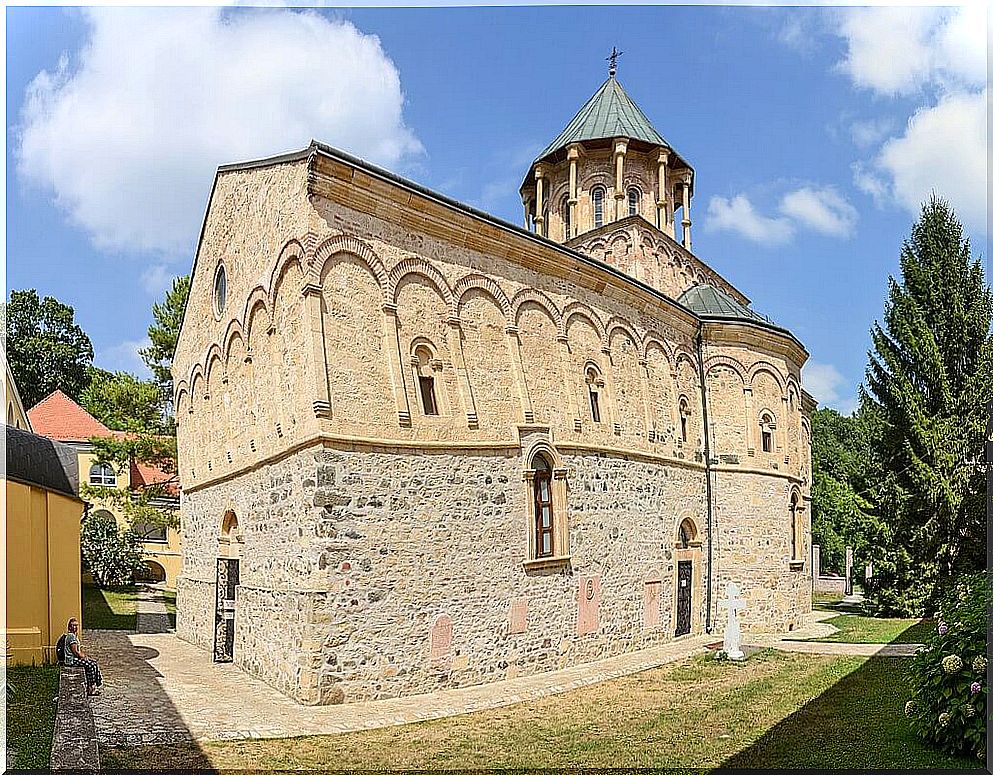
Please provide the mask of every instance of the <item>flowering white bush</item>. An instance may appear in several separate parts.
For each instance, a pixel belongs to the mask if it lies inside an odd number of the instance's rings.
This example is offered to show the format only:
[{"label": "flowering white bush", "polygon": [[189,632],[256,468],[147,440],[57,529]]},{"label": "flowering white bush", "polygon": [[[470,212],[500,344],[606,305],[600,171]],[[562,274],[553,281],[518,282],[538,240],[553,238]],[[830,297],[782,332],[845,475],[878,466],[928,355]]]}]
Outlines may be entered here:
[{"label": "flowering white bush", "polygon": [[981,572],[961,578],[942,600],[934,632],[914,657],[912,677],[912,696],[904,708],[917,734],[951,753],[972,755],[982,760],[985,756],[987,692],[986,676],[987,612],[990,599],[990,577]]}]

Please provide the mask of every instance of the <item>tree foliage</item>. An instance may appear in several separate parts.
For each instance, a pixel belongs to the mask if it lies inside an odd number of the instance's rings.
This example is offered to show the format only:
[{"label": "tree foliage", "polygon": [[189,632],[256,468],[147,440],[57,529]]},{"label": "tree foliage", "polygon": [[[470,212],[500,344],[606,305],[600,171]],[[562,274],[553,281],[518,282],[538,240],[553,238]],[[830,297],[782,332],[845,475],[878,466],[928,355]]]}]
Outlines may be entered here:
[{"label": "tree foliage", "polygon": [[77,401],[89,380],[87,370],[93,361],[93,349],[90,339],[75,322],[73,308],[48,295],[42,299],[34,289],[10,292],[10,300],[5,309],[6,351],[9,366],[25,406],[29,408],[58,388]]},{"label": "tree foliage", "polygon": [[869,421],[866,426],[879,469],[872,486],[877,510],[888,528],[887,540],[873,549],[874,579],[868,592],[877,611],[911,614],[933,609],[942,590],[957,575],[983,567],[985,540],[984,468],[981,463],[989,400],[993,397],[993,342],[990,329],[993,318],[993,295],[986,284],[980,262],[971,258],[969,243],[948,204],[934,197],[925,206],[901,252],[901,281],[891,278],[882,324],[874,324],[862,402]]},{"label": "tree foliage", "polygon": [[840,573],[844,571],[846,545],[853,548],[857,575],[861,575],[869,548],[880,541],[887,527],[880,521],[873,502],[864,494],[870,485],[870,468],[873,458],[865,428],[866,418],[861,410],[848,418],[829,408],[815,410],[811,417],[812,433],[812,485],[811,489],[812,511],[811,518],[812,540],[820,546],[822,569]]},{"label": "tree foliage", "polygon": [[113,430],[156,434],[169,433],[171,424],[164,419],[164,396],[159,386],[155,382],[141,380],[125,371],[110,372],[91,366],[89,384],[82,392],[80,398],[81,405],[100,422]]},{"label": "tree foliage", "polygon": [[130,585],[143,565],[142,552],[136,536],[130,529],[120,530],[116,521],[111,514],[103,510],[97,510],[87,515],[83,522],[80,537],[83,557],[97,585],[102,587]]},{"label": "tree foliage", "polygon": [[154,304],[152,311],[154,322],[147,330],[151,345],[139,352],[143,359],[151,370],[157,383],[170,403],[174,394],[171,368],[190,288],[190,276],[180,276],[175,279],[163,302]]}]

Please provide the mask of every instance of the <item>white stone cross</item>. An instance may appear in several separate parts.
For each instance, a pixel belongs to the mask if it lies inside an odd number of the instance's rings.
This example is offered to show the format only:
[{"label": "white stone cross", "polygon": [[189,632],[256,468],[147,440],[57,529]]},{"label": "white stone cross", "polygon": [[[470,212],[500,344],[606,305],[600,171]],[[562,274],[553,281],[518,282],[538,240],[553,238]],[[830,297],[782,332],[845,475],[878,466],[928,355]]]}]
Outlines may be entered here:
[{"label": "white stone cross", "polygon": [[726,587],[726,600],[722,602],[722,607],[726,607],[728,612],[728,621],[725,631],[723,648],[729,659],[740,660],[744,658],[744,654],[741,650],[741,635],[740,624],[738,620],[738,612],[746,607],[746,601],[739,596],[739,587],[733,582],[727,582]]}]

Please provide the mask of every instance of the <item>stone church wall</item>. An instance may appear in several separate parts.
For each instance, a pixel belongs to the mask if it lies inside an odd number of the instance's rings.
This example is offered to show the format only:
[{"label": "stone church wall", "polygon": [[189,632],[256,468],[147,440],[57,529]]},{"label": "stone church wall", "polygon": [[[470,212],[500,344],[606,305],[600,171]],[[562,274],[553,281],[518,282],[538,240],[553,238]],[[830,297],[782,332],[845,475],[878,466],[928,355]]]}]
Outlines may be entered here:
[{"label": "stone church wall", "polygon": [[[220,526],[226,512],[236,513],[242,540],[234,645],[236,663],[304,703],[345,702],[489,681],[595,659],[671,639],[675,628],[676,558],[694,558],[694,632],[702,628],[707,549],[702,397],[693,316],[620,281],[600,278],[601,269],[579,264],[567,272],[516,253],[526,238],[511,234],[499,249],[485,248],[479,235],[454,231],[455,215],[434,202],[384,207],[389,186],[353,180],[342,189],[345,202],[310,191],[319,176],[290,163],[283,172],[230,172],[219,176],[200,252],[187,323],[181,338],[175,364],[185,558],[179,593],[178,635],[210,650]],[[703,355],[715,481],[714,620],[725,579],[738,581],[748,602],[743,627],[786,630],[810,611],[809,567],[790,564],[790,494],[803,486],[809,437],[798,401],[799,369],[779,335],[742,326],[707,324]],[[530,463],[522,439],[540,424],[567,492],[569,558],[540,568],[529,555]],[[231,273],[228,311],[216,322],[209,305],[214,268],[222,256]],[[757,415],[764,407],[776,414],[775,449],[762,453]],[[437,415],[426,412],[418,376],[432,377]],[[694,545],[677,550],[678,524],[688,516],[694,525]],[[592,417],[591,391],[597,393],[602,418]],[[809,509],[804,510],[803,542],[809,547]]]}]

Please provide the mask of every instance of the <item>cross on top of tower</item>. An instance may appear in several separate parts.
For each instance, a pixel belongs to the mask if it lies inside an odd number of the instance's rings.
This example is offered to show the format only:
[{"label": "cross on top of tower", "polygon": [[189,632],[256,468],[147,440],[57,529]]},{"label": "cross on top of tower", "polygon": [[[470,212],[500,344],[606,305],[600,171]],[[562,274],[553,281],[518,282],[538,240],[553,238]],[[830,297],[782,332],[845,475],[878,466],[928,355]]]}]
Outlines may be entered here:
[{"label": "cross on top of tower", "polygon": [[609,75],[612,77],[616,75],[617,69],[617,59],[623,52],[617,51],[616,47],[612,47],[612,52],[605,60],[610,62],[609,69]]}]

